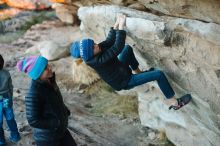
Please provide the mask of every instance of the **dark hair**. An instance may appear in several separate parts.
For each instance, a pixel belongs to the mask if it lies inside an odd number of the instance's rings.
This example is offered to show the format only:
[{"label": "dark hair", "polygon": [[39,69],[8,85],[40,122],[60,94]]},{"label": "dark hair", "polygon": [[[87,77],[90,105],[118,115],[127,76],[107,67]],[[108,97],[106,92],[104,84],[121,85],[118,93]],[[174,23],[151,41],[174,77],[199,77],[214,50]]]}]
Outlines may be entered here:
[{"label": "dark hair", "polygon": [[0,55],[0,70],[2,70],[4,65],[4,60],[1,54]]}]

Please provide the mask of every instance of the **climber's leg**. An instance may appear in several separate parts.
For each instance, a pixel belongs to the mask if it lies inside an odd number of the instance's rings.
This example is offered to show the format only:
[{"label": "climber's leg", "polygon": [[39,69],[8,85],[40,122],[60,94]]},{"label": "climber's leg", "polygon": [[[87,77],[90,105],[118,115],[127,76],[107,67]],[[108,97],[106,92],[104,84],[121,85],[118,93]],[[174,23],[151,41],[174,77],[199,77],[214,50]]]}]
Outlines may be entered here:
[{"label": "climber's leg", "polygon": [[125,45],[125,46],[120,54],[118,55],[118,59],[124,64],[128,66],[130,66],[130,67],[135,73],[139,73],[141,72],[139,68],[138,69],[139,64],[134,54],[133,49],[130,45]]},{"label": "climber's leg", "polygon": [[173,98],[175,94],[165,75],[162,71],[158,70],[154,70],[152,71],[144,72],[137,74],[133,74],[131,77],[130,81],[129,81],[127,86],[126,89],[130,89],[139,85],[145,84],[145,83],[153,81],[157,81],[160,88],[163,93],[167,99],[169,99]]}]

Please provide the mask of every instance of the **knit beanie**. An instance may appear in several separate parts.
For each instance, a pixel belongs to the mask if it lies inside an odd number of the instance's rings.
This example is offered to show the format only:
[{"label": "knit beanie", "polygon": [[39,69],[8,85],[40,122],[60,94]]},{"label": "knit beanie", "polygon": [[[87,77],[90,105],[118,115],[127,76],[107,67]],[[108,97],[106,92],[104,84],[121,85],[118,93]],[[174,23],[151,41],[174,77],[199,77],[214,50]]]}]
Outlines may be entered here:
[{"label": "knit beanie", "polygon": [[29,56],[31,57],[26,57],[21,60],[17,63],[17,66],[18,70],[28,74],[29,75],[31,79],[35,80],[39,78],[45,69],[48,63],[48,60],[45,58],[41,56]]},{"label": "knit beanie", "polygon": [[94,54],[93,55],[94,41],[91,39],[84,39],[80,41],[80,55],[84,61],[87,61],[92,58]]},{"label": "knit beanie", "polygon": [[70,47],[70,52],[72,57],[76,58],[80,58],[80,42],[78,41],[75,42],[74,41]]}]

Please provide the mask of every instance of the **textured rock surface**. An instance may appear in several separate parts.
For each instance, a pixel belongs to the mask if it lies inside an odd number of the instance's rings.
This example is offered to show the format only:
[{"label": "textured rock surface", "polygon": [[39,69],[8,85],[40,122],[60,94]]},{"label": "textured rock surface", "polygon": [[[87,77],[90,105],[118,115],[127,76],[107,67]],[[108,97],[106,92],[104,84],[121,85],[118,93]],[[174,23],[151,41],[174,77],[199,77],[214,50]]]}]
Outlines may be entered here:
[{"label": "textured rock surface", "polygon": [[138,1],[143,2],[146,7],[151,10],[157,11],[163,14],[179,17],[183,17],[193,19],[203,20],[203,21],[220,23],[220,18],[219,20],[220,12],[219,10],[220,6],[220,2],[217,0],[183,0],[179,1],[173,0],[165,0],[167,1],[159,0],[140,0]]},{"label": "textured rock surface", "polygon": [[[139,112],[142,123],[144,125],[158,129],[164,129],[169,139],[176,145],[220,145],[219,113],[220,109],[218,105],[220,104],[220,79],[219,75],[220,65],[220,46],[219,42],[220,34],[220,25],[213,23],[205,23],[200,21],[180,18],[164,17],[160,17],[147,13],[120,7],[110,6],[101,6],[97,7],[83,7],[79,9],[78,14],[81,21],[81,29],[85,31],[97,41],[103,40],[108,32],[109,27],[113,25],[117,11],[128,15],[127,22],[127,42],[140,52],[139,57],[145,59],[145,62],[142,61],[144,67],[149,66],[156,66],[161,68],[168,76],[178,96],[190,92],[193,96],[193,102],[187,107],[177,112],[168,111],[167,107],[158,98],[163,98],[157,85],[152,85],[156,87],[154,91],[150,91],[146,93],[141,90],[136,89],[139,94]],[[189,138],[186,141],[186,136]]]},{"label": "textured rock surface", "polygon": [[52,8],[55,9],[57,17],[63,22],[71,24],[76,24],[78,23],[78,19],[77,14],[78,7],[73,5],[68,5],[56,3],[54,4],[53,4]]},{"label": "textured rock surface", "polygon": [[47,0],[1,0],[0,3],[0,20],[3,20],[14,17],[15,16],[21,12],[25,11],[26,10],[40,10],[47,9],[51,7],[52,3]]},{"label": "textured rock surface", "polygon": [[[77,63],[77,62],[75,59],[72,63],[72,75],[74,83],[84,84],[86,85],[90,85],[96,81],[100,79],[100,78],[95,71],[84,63]],[[73,58],[72,59],[73,61]]]},{"label": "textured rock surface", "polygon": [[165,130],[167,136],[175,145],[179,145],[183,146],[187,145],[198,146],[196,145],[204,146],[219,145],[219,130],[216,120],[216,116],[211,110],[209,105],[194,96],[193,102],[180,111],[169,111],[167,107],[162,100],[163,96],[155,83],[153,90],[148,91],[147,93],[137,89],[139,97],[139,114],[142,124],[149,127],[162,130]]},{"label": "textured rock surface", "polygon": [[16,8],[26,9],[30,10],[41,9],[45,9],[50,7],[51,6],[51,2],[50,2],[47,0],[4,0],[4,1],[8,6]]},{"label": "textured rock surface", "polygon": [[27,55],[39,53],[44,56],[50,60],[54,60],[62,58],[68,56],[70,44],[74,41],[80,39],[78,38],[82,38],[82,34],[80,33],[79,28],[64,25],[62,22],[58,21],[44,21],[43,24],[33,26],[32,28],[27,31],[23,37],[18,40],[13,42],[13,44],[20,46],[27,47],[28,49],[26,52]]},{"label": "textured rock surface", "polygon": [[13,17],[14,16],[21,12],[22,10],[15,8],[8,8],[10,9],[6,9],[0,10],[0,20],[2,20]]},{"label": "textured rock surface", "polygon": [[56,42],[52,41],[44,41],[37,44],[37,48],[39,48],[39,50],[42,56],[43,56],[49,60],[54,60],[65,57],[69,54],[68,44],[60,44]]},{"label": "textured rock surface", "polygon": [[[33,25],[37,23],[41,23],[45,20],[51,20],[56,19],[55,13],[52,11],[41,12],[27,11],[22,11],[18,9],[12,9],[11,9],[13,14],[15,12],[17,14],[18,11],[19,13],[12,19],[2,20],[0,23],[0,33],[15,32],[21,30],[21,31],[25,31],[31,27]],[[8,18],[8,16],[4,14],[6,13],[2,13],[3,18],[4,17],[7,16]],[[3,11],[5,11],[4,9]],[[14,11],[12,10],[16,10]]]},{"label": "textured rock surface", "polygon": [[83,0],[79,1],[71,0],[53,0],[51,1],[60,3],[59,2],[72,5],[75,4],[81,6],[89,6],[97,4],[110,4],[124,6],[139,10],[144,11],[150,12],[161,16],[163,15],[167,15],[176,17],[180,17],[192,19],[200,20],[208,22],[220,23],[220,10],[219,12],[220,6],[220,2],[217,0],[183,0],[179,1],[173,0],[165,0],[167,1],[161,0],[109,0]]},{"label": "textured rock surface", "polygon": [[57,61],[53,62],[52,62],[54,70],[56,70],[57,76],[57,80],[60,81],[61,81],[61,83],[70,88],[74,86],[74,84],[77,84],[82,85],[80,84],[86,85],[90,85],[100,79],[98,75],[94,72],[94,70],[83,63],[78,64],[76,60],[70,56],[71,57],[65,58],[63,58]]}]

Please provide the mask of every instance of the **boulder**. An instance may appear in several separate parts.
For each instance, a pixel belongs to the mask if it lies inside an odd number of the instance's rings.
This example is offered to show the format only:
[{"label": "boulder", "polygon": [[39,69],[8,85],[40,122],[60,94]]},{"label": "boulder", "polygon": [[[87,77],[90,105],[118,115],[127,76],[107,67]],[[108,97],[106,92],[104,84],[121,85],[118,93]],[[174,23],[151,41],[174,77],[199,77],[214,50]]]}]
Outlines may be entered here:
[{"label": "boulder", "polygon": [[220,49],[219,45],[220,31],[220,25],[211,22],[207,23],[201,21],[189,19],[166,16],[158,16],[148,13],[122,7],[114,6],[96,6],[94,7],[81,7],[78,12],[81,23],[80,28],[97,41],[104,40],[110,28],[114,23],[118,12],[127,14],[128,16],[126,24],[127,38],[126,42],[131,45],[138,53],[138,58],[142,58],[142,62],[148,64],[147,66],[154,66],[158,67],[165,72],[170,82],[176,93],[177,98],[186,93],[191,93],[194,99],[190,104],[179,111],[169,111],[168,108],[162,101],[164,97],[156,83],[148,84],[154,87],[152,91],[143,91],[135,89],[139,96],[139,113],[142,125],[157,129],[164,130],[168,138],[176,145],[220,145],[220,130],[219,126],[220,122],[219,108],[220,100],[220,70]]},{"label": "boulder", "polygon": [[54,60],[65,57],[69,54],[69,45],[67,44],[62,44],[62,45],[57,43],[53,41],[44,41],[37,44],[37,48],[39,48],[39,50],[42,56],[43,56],[49,60]]},{"label": "boulder", "polygon": [[179,1],[173,0],[165,0],[167,1],[159,0],[139,0],[137,1],[142,2],[145,6],[147,8],[151,10],[159,12],[165,15],[169,15],[171,16],[187,18],[192,19],[200,20],[209,22],[220,23],[220,19],[219,18],[220,14],[219,7],[220,9],[220,4],[218,0],[208,0],[210,1],[204,0],[193,0],[195,1],[187,0],[183,0]]},{"label": "boulder", "polygon": [[71,0],[51,0],[52,2],[63,3],[70,5],[77,4],[77,5],[86,6],[90,6],[102,4],[115,5],[126,6],[135,9],[148,12],[161,16],[165,15],[177,17],[199,20],[207,22],[220,23],[220,14],[219,7],[220,9],[220,4],[218,0],[193,0],[195,1],[189,0],[183,0],[179,1],[173,0],[165,0],[167,1],[161,0],[110,0],[112,1],[106,0],[83,0],[79,1]]},{"label": "boulder", "polygon": [[57,17],[63,22],[70,24],[77,24],[79,23],[78,19],[77,14],[78,7],[74,5],[68,5],[56,3],[52,5],[53,9],[55,9]]},{"label": "boulder", "polygon": [[[182,109],[178,111],[168,110],[168,106],[163,102],[163,96],[156,83],[151,85],[155,87],[148,92],[138,91],[139,110],[139,114],[141,122],[144,126],[150,127],[154,129],[158,129],[164,131],[165,131],[166,135],[169,139],[173,143],[178,146],[183,146],[187,145],[196,146],[198,145],[203,146],[220,145],[218,124],[215,113],[211,111],[210,106],[205,102],[200,99],[195,95],[193,95],[193,103],[190,103]],[[208,122],[213,121],[210,123]]]}]

